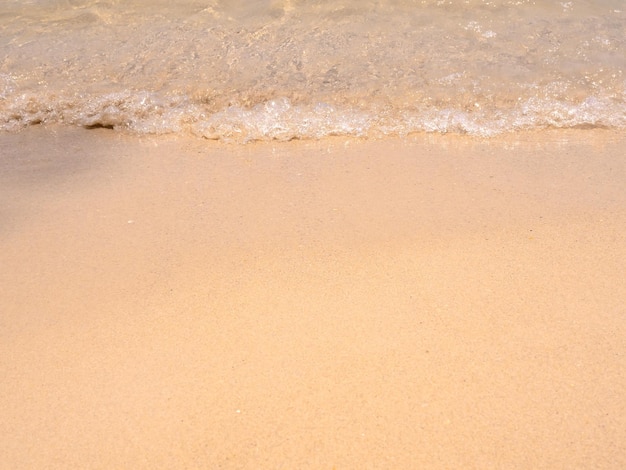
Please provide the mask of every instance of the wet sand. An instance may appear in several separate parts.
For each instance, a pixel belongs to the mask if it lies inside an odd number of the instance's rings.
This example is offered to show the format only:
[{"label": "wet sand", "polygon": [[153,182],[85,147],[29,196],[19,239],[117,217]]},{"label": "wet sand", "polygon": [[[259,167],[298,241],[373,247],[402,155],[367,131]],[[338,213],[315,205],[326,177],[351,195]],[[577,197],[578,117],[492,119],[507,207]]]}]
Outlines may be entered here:
[{"label": "wet sand", "polygon": [[626,468],[626,169],[624,136],[602,131],[545,132],[484,141],[461,137],[433,136],[367,141],[339,139],[239,146],[178,138],[134,138],[103,130],[33,128],[18,134],[0,134],[0,468],[431,468]]}]

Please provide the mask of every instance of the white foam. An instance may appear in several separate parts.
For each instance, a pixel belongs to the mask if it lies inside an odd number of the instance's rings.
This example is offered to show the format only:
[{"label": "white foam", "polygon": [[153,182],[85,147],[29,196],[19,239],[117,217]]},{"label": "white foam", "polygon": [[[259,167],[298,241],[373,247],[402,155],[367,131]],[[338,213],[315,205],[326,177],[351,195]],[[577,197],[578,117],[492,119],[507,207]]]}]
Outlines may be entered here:
[{"label": "white foam", "polygon": [[591,96],[578,103],[569,103],[556,100],[532,98],[524,101],[509,109],[484,110],[479,107],[469,111],[452,107],[378,111],[335,106],[324,103],[294,105],[288,98],[273,99],[250,108],[231,106],[213,113],[207,106],[183,96],[163,96],[145,91],[115,93],[93,96],[82,95],[67,97],[8,94],[8,98],[0,109],[0,130],[13,131],[33,124],[52,123],[92,127],[105,127],[137,134],[154,134],[185,133],[205,138],[239,142],[262,140],[316,139],[336,135],[368,137],[391,135],[404,135],[415,132],[460,133],[486,137],[505,132],[553,127],[563,128],[584,127],[626,128],[626,104],[619,100]]}]

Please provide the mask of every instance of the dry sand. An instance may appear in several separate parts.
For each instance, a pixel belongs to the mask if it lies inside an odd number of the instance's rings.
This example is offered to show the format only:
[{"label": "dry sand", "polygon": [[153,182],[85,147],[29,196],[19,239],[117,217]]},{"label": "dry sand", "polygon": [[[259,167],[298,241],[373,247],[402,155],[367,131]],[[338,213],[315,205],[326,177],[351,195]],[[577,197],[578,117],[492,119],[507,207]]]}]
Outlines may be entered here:
[{"label": "dry sand", "polygon": [[0,137],[0,468],[198,468],[251,469],[626,468],[626,138],[604,131],[547,132],[481,141],[468,138],[433,136],[371,142],[346,139],[238,146],[173,138],[131,138],[107,130],[34,129]]}]

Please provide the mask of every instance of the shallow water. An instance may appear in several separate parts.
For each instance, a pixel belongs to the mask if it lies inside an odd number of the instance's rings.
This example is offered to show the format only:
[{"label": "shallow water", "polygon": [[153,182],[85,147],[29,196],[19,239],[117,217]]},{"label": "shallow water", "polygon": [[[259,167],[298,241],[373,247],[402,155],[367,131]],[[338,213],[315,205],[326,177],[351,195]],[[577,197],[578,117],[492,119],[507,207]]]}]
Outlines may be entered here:
[{"label": "shallow water", "polygon": [[329,135],[384,136],[423,131],[465,133],[487,136],[504,132],[551,127],[587,127],[626,129],[626,15],[621,1],[468,1],[464,2],[392,0],[367,1],[243,0],[102,0],[4,0],[0,9],[0,130],[14,130],[40,123],[109,127],[139,134],[179,133],[236,141],[325,137]]}]

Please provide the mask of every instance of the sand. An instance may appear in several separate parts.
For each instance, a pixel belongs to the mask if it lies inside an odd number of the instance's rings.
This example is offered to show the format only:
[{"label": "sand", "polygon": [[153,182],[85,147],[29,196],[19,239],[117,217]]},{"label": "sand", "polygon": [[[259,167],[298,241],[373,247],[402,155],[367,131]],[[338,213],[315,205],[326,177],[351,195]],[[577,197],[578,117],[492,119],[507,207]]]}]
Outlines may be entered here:
[{"label": "sand", "polygon": [[240,146],[170,137],[136,138],[109,131],[42,127],[0,136],[0,468],[186,468],[261,469],[626,468],[626,186],[625,136],[606,131],[549,131],[483,140],[449,136],[421,136],[373,141],[339,139]]}]

